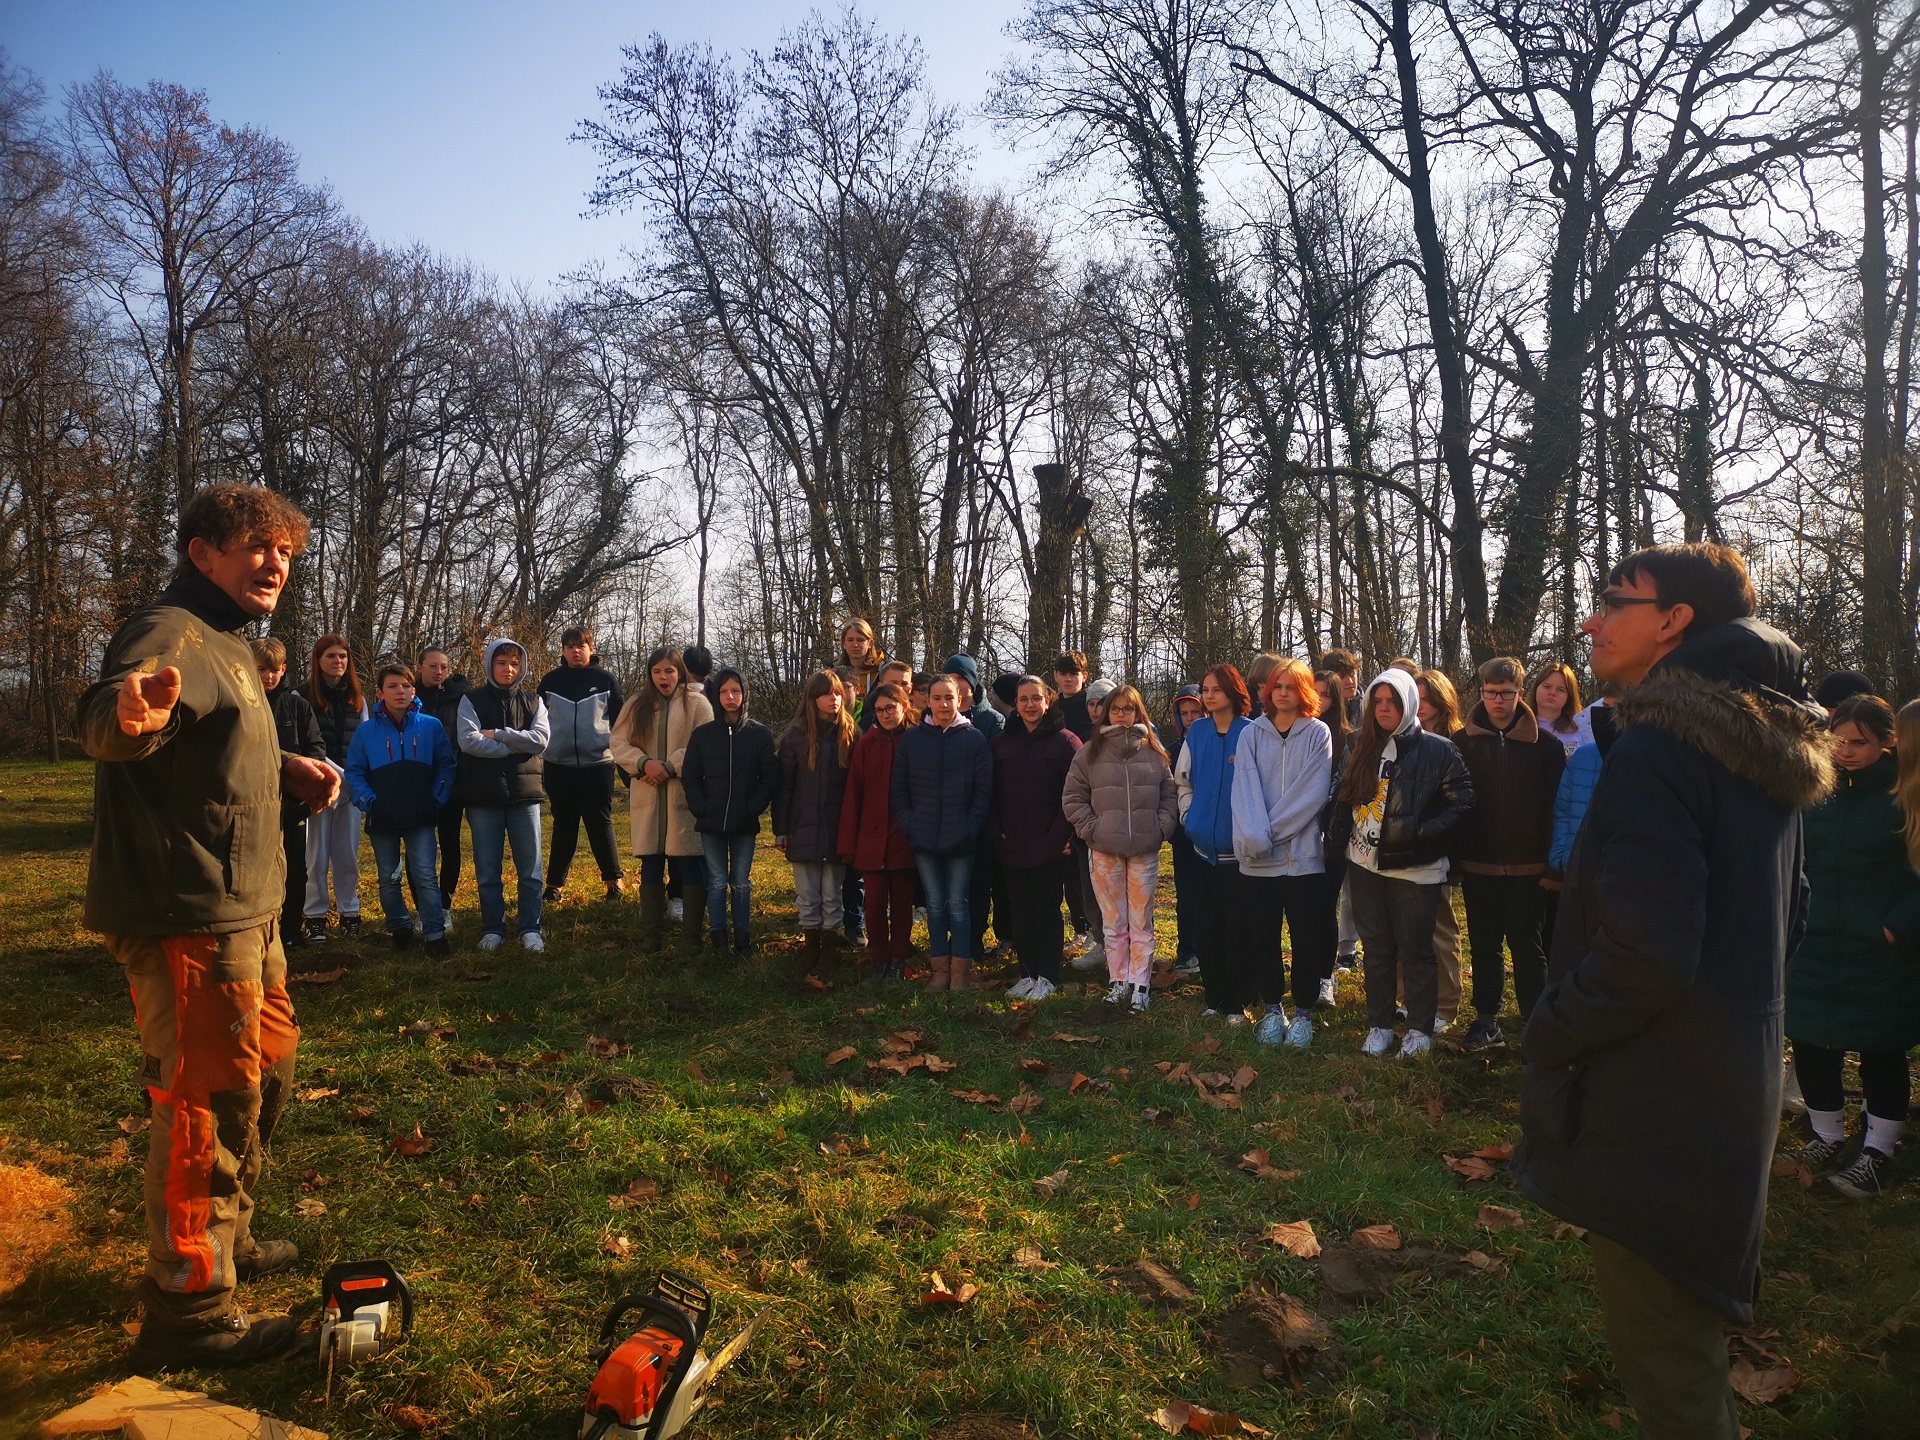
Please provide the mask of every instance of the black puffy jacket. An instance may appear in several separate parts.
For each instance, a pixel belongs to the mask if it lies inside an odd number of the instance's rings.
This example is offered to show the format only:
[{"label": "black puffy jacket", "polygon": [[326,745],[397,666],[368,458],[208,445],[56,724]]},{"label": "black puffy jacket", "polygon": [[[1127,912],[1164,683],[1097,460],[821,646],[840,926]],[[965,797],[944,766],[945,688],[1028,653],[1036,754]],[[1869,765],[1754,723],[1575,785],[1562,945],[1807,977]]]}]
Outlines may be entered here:
[{"label": "black puffy jacket", "polygon": [[[1449,739],[1418,729],[1397,735],[1378,847],[1378,869],[1383,872],[1424,866],[1446,858],[1456,835],[1477,804],[1470,774],[1458,749]],[[1353,823],[1353,807],[1337,798],[1345,779],[1345,763],[1334,784],[1336,798],[1329,815],[1326,851],[1330,865],[1344,861]]]},{"label": "black puffy jacket", "polygon": [[349,691],[344,685],[338,686],[315,676],[296,690],[313,709],[326,750],[326,756],[338,766],[345,767],[354,734],[370,713],[364,700],[358,707],[351,703]]},{"label": "black puffy jacket", "polygon": [[693,729],[682,764],[681,782],[698,833],[722,835],[752,834],[758,830],[760,817],[772,803],[780,773],[773,735],[766,725],[743,716],[738,724],[716,719]]}]

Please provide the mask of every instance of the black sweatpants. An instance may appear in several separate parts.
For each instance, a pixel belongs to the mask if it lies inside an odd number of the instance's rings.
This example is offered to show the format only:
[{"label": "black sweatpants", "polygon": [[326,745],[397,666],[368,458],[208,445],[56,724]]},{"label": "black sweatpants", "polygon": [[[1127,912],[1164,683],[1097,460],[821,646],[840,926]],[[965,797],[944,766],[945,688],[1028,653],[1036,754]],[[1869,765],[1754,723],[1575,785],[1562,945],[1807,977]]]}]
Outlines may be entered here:
[{"label": "black sweatpants", "polygon": [[306,816],[290,820],[283,813],[282,826],[286,882],[280,926],[283,943],[297,943],[301,932],[307,876],[306,854],[307,844]]},{"label": "black sweatpants", "polygon": [[1006,897],[1004,909],[996,913],[996,934],[1017,950],[1022,977],[1040,976],[1058,985],[1063,952],[1063,936],[1060,913],[1073,864],[1072,856],[1064,854],[1040,866],[1028,868],[1001,867]]},{"label": "black sweatpants", "polygon": [[622,864],[611,816],[615,787],[615,768],[610,764],[591,766],[545,766],[541,777],[552,810],[553,824],[546,881],[548,887],[564,887],[577,847],[579,829],[583,823],[604,884],[611,885],[622,877]]},{"label": "black sweatpants", "polygon": [[[1910,1073],[1907,1052],[1901,1052],[1861,1053],[1859,1065],[1864,1109],[1868,1115],[1888,1121],[1904,1121],[1909,1117]],[[1794,1068],[1809,1109],[1832,1112],[1844,1110],[1843,1066],[1847,1051],[1831,1050],[1792,1041]]]},{"label": "black sweatpants", "polygon": [[1499,1013],[1504,997],[1503,947],[1511,951],[1515,991],[1523,1021],[1544,989],[1546,965],[1543,935],[1549,901],[1557,903],[1558,896],[1542,887],[1539,876],[1494,876],[1465,873],[1461,878],[1471,962],[1472,1003],[1480,1018],[1492,1019]]},{"label": "black sweatpants", "polygon": [[1225,1014],[1246,1009],[1258,996],[1260,988],[1250,956],[1249,931],[1246,919],[1250,901],[1247,879],[1230,859],[1209,865],[1203,858],[1198,868],[1201,926],[1197,950],[1207,1007]]},{"label": "black sweatpants", "polygon": [[1253,977],[1261,999],[1270,1006],[1284,1007],[1286,998],[1286,965],[1282,957],[1282,925],[1286,930],[1292,958],[1292,991],[1294,1008],[1311,1010],[1317,1004],[1320,980],[1333,973],[1336,927],[1334,909],[1336,890],[1323,873],[1297,876],[1243,876],[1241,882],[1246,899],[1245,923]]},{"label": "black sweatpants", "polygon": [[437,836],[439,867],[439,891],[443,908],[451,910],[454,893],[458,886],[462,867],[462,851],[461,838],[464,809],[462,801],[456,796],[448,801],[441,809],[437,824]]},{"label": "black sweatpants", "polygon": [[[986,956],[985,936],[990,923],[998,918],[991,912],[999,868],[996,845],[983,831],[976,844],[969,886],[971,937],[974,962],[978,962]],[[1004,941],[1006,937],[996,928],[996,940]]]}]

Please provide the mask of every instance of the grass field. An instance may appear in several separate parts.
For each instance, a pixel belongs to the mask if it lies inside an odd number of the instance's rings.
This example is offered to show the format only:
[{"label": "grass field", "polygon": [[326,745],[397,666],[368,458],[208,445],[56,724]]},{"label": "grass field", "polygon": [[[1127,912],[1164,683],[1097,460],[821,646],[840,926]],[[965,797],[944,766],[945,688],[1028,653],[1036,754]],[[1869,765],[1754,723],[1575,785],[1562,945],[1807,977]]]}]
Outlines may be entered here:
[{"label": "grass field", "polygon": [[[666,1265],[713,1288],[721,1336],[766,1306],[769,1322],[695,1430],[715,1437],[1132,1437],[1164,1434],[1153,1413],[1178,1397],[1286,1436],[1605,1437],[1635,1429],[1601,1340],[1583,1243],[1511,1192],[1501,1165],[1472,1182],[1444,1162],[1514,1138],[1518,1059],[1510,1050],[1408,1066],[1364,1061],[1354,982],[1309,1052],[1273,1051],[1199,1017],[1198,993],[1163,994],[1147,1018],[1113,1015],[1089,986],[1018,1012],[989,990],[947,998],[842,971],[816,991],[794,973],[789,872],[769,846],[755,869],[760,957],[642,957],[632,948],[638,907],[593,905],[590,863],[548,925],[546,954],[458,952],[451,967],[388,952],[381,937],[294,954],[295,970],[348,969],[334,984],[298,983],[301,1090],[275,1140],[255,1231],[301,1244],[299,1269],[250,1288],[258,1309],[309,1304],[329,1260],[386,1256],[411,1280],[419,1303],[416,1330],[396,1351],[322,1386],[304,1363],[176,1380],[340,1437],[573,1435],[599,1318],[613,1299]],[[0,1304],[0,1437],[28,1435],[37,1420],[121,1375],[143,1238],[141,1111],[131,1007],[111,959],[78,922],[86,868],[90,769],[0,764],[0,1167],[35,1167],[72,1191],[71,1233]],[[1760,1437],[1920,1435],[1920,1205],[1904,1168],[1894,1197],[1867,1207],[1785,1177],[1775,1182],[1761,1323],[1739,1353],[1796,1370],[1798,1389],[1743,1416]],[[896,1075],[869,1067],[901,1031],[956,1068]],[[1265,1239],[1270,1226],[1307,1220],[1326,1250],[1306,1260]],[[1236,1107],[1158,1066],[1243,1079]],[[979,1290],[965,1305],[923,1302],[934,1273]],[[1356,1249],[1353,1231],[1394,1225],[1401,1251]],[[458,899],[457,947],[474,939],[471,882]],[[410,1159],[390,1147],[417,1127],[433,1148]],[[1486,1229],[1487,1204],[1520,1212],[1518,1228]],[[1171,897],[1163,890],[1161,938],[1171,944]]]}]

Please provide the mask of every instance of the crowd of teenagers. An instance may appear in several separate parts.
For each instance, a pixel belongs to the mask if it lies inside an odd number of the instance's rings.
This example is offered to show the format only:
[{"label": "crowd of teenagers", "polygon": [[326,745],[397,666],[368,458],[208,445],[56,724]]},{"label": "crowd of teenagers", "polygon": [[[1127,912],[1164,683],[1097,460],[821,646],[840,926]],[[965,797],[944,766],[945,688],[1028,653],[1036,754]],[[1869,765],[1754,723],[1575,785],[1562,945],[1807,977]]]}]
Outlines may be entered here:
[{"label": "crowd of teenagers", "polygon": [[[542,905],[561,897],[582,825],[610,898],[626,888],[611,815],[623,776],[628,787],[642,945],[749,950],[752,854],[765,817],[793,873],[804,967],[821,968],[853,937],[878,975],[904,977],[917,910],[924,910],[930,987],[967,991],[989,927],[1020,964],[1009,998],[1044,1002],[1069,964],[1105,975],[1107,1002],[1137,1012],[1152,1005],[1161,847],[1171,844],[1177,950],[1166,968],[1198,976],[1208,1015],[1272,1045],[1309,1046],[1339,966],[1361,966],[1368,1055],[1420,1058],[1453,1026],[1463,1051],[1499,1046],[1509,968],[1522,1023],[1521,1140],[1510,1173],[1530,1199],[1587,1232],[1607,1336],[1645,1436],[1734,1438],[1725,1325],[1754,1323],[1771,1166],[1785,1107],[1804,1113],[1797,1157],[1850,1197],[1882,1194],[1908,1113],[1908,1051],[1920,1041],[1920,700],[1894,708],[1863,675],[1839,671],[1809,694],[1800,649],[1764,622],[1742,558],[1717,543],[1649,548],[1614,566],[1582,627],[1601,698],[1584,706],[1573,668],[1497,656],[1476,667],[1470,706],[1444,673],[1398,657],[1368,681],[1349,653],[1211,665],[1156,721],[1138,687],[1092,678],[1081,654],[987,684],[966,654],[927,674],[881,655],[868,622],[852,619],[778,734],[751,715],[746,677],[697,650],[655,649],[626,696],[580,626],[562,635],[562,665],[530,684],[523,644],[491,640],[469,685],[443,650],[375,663],[366,682],[340,635],[321,637],[304,684],[289,687],[282,647],[244,633],[273,612],[308,524],[286,500],[259,487],[214,486],[183,512],[172,583],[119,628],[78,711],[79,735],[98,767],[86,920],[125,968],[154,1115],[147,1164],[148,1255],[137,1357],[155,1365],[239,1362],[281,1354],[296,1341],[293,1321],[245,1314],[236,1284],[295,1264],[295,1246],[251,1235],[252,1191],[292,1079],[298,1040],[282,936],[325,944],[331,917],[358,928],[358,836],[371,836],[392,943],[446,953],[465,822],[479,896],[479,946],[541,948]],[[1863,1124],[1849,1136],[1845,1066],[1857,1055]],[[509,848],[519,883],[510,917],[502,881]],[[541,867],[541,806],[554,816],[552,852]],[[1453,886],[1466,919],[1464,985]]]}]

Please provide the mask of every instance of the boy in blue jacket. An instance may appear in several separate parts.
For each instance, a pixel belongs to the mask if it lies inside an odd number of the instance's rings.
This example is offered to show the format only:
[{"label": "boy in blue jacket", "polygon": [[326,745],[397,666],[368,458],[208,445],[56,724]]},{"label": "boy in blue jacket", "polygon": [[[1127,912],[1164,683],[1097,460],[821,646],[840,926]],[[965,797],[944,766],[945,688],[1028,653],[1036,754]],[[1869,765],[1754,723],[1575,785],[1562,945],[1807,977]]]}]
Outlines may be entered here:
[{"label": "boy in blue jacket", "polygon": [[445,933],[445,913],[437,885],[437,829],[440,812],[451,796],[457,765],[451,742],[441,722],[424,712],[416,698],[415,676],[411,668],[397,661],[381,664],[376,677],[377,710],[353,734],[346,766],[346,779],[356,807],[362,812],[378,868],[380,898],[394,948],[410,947],[416,934],[401,885],[402,861],[425,932],[427,950],[438,959],[447,959],[449,948]]}]

